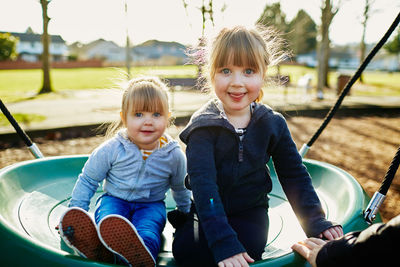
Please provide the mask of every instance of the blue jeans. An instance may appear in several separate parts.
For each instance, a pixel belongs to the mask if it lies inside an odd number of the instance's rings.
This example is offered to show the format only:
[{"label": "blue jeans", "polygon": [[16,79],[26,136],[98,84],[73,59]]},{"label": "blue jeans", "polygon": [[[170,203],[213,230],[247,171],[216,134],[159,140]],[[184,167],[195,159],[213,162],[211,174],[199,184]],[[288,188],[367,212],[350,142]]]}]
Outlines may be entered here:
[{"label": "blue jeans", "polygon": [[105,216],[112,214],[117,214],[126,218],[135,226],[138,233],[151,253],[154,259],[156,260],[161,246],[161,235],[166,223],[166,210],[164,201],[148,202],[130,202],[105,194],[104,194],[97,199],[95,213],[95,220],[97,225]]}]

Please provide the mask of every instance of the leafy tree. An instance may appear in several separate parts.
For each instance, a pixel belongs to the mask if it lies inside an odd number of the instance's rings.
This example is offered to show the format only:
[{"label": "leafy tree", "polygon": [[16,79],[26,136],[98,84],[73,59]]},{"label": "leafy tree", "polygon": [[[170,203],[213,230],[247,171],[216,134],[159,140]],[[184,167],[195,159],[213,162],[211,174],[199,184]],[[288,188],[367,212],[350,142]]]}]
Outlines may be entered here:
[{"label": "leafy tree", "polygon": [[[202,4],[199,8],[202,14],[202,34],[201,38],[205,37],[204,36],[206,21],[209,19],[212,24],[214,27],[214,17],[213,0],[202,0]],[[183,5],[186,11],[187,16],[188,15],[187,10],[187,9],[189,5],[186,1],[188,0],[182,0]],[[225,3],[224,6],[221,11],[223,12],[226,8],[226,7]]]},{"label": "leafy tree", "polygon": [[18,38],[14,36],[9,33],[0,33],[0,61],[8,60],[10,59],[14,59],[17,57],[16,46],[19,40]]},{"label": "leafy tree", "polygon": [[300,54],[307,53],[316,49],[316,45],[317,27],[315,23],[312,19],[308,14],[308,13],[301,9],[288,25],[289,30],[288,35],[289,42],[294,54]]},{"label": "leafy tree", "polygon": [[[205,46],[205,36],[204,38],[205,33],[206,23],[208,19],[211,23],[214,28],[214,15],[213,0],[202,0],[202,5],[198,9],[201,11],[202,15],[202,33],[200,38],[199,36],[199,40],[198,47],[201,49],[196,52],[193,54],[194,60],[198,66],[198,77],[202,77],[202,67],[204,64],[204,55],[203,55],[201,47]],[[182,0],[183,5],[186,11],[186,15],[188,16],[188,12],[187,12],[189,3],[185,2],[188,0]],[[225,3],[224,2],[223,8],[222,6],[221,13],[225,11],[227,7]]]},{"label": "leafy tree", "polygon": [[41,59],[42,59],[42,63],[43,81],[42,87],[39,92],[39,94],[48,93],[53,91],[50,78],[50,62],[49,49],[50,39],[48,33],[48,26],[50,19],[48,16],[47,11],[48,4],[52,1],[50,0],[40,0],[41,8],[42,6],[43,29],[42,39],[43,51]]},{"label": "leafy tree", "polygon": [[288,31],[288,25],[286,21],[286,15],[281,11],[280,4],[279,2],[275,3],[271,4],[273,5],[266,5],[263,12],[260,17],[257,21],[257,23],[267,26],[273,26],[279,30],[280,32],[284,33]]},{"label": "leafy tree", "polygon": [[400,54],[400,28],[399,28],[397,33],[384,47],[384,49],[388,52],[392,54]]},{"label": "leafy tree", "polygon": [[[256,23],[259,24],[263,25],[267,27],[274,27],[282,34],[287,32],[288,30],[288,25],[286,21],[286,17],[285,13],[281,10],[280,3],[278,2],[276,3],[271,4],[273,5],[266,5],[260,17],[257,21]],[[280,67],[281,66],[277,65],[277,75],[280,76]]]},{"label": "leafy tree", "polygon": [[385,50],[391,54],[397,55],[398,68],[400,65],[400,28],[398,28],[398,32],[397,33],[384,47]]}]

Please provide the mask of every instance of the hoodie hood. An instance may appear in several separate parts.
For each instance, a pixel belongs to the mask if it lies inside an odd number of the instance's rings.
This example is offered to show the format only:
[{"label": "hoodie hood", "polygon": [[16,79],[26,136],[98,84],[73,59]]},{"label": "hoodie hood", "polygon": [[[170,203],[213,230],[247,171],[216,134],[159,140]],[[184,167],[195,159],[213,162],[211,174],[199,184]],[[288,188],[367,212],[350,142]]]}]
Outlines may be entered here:
[{"label": "hoodie hood", "polygon": [[[198,128],[203,127],[210,127],[217,126],[224,127],[230,129],[234,132],[234,128],[226,118],[223,111],[219,107],[220,99],[213,99],[209,101],[202,107],[193,114],[188,124],[179,136],[182,141],[187,145],[188,138],[192,131]],[[273,111],[270,107],[256,102],[252,116],[252,121],[256,121],[267,113],[272,113]]]},{"label": "hoodie hood", "polygon": [[[132,146],[139,150],[140,150],[138,146],[129,139],[126,128],[125,128],[118,131],[115,136],[116,140],[117,140],[127,149],[132,149]],[[171,136],[164,132],[163,136],[167,138],[167,144],[163,145],[160,149],[156,149],[161,151],[159,152],[163,152],[167,153],[176,148],[180,148],[178,142],[171,137]]]}]

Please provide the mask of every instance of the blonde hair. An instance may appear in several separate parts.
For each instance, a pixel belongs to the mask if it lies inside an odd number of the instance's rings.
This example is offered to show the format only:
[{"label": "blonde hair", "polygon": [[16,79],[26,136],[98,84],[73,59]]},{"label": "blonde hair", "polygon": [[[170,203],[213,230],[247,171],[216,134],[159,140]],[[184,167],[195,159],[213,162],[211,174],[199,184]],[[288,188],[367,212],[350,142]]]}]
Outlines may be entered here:
[{"label": "blonde hair", "polygon": [[[265,27],[257,24],[254,28],[247,28],[243,26],[235,26],[231,28],[223,28],[218,34],[211,44],[208,57],[208,65],[206,65],[208,75],[207,79],[210,86],[213,82],[217,69],[231,63],[237,66],[247,66],[253,68],[261,73],[265,81],[266,79],[267,66],[276,65],[288,55],[283,48],[284,42],[277,31],[270,27]],[[255,102],[261,102],[264,93],[260,89],[260,93]]]},{"label": "blonde hair", "polygon": [[[125,88],[123,93],[121,107],[121,114],[125,121],[129,113],[142,112],[157,112],[168,118],[169,114],[168,88],[158,77],[143,77],[130,80],[124,87]],[[106,136],[108,138],[114,135],[123,125],[122,119],[118,120],[107,127]]]}]

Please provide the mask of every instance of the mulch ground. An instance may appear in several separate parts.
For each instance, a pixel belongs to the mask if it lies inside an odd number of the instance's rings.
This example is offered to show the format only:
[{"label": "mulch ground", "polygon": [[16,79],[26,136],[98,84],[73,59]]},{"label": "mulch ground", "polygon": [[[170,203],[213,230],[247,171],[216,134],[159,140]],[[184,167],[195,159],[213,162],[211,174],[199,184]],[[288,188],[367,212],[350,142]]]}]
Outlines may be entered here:
[{"label": "mulch ground", "polygon": [[[307,158],[323,161],[334,165],[348,172],[355,177],[370,196],[379,189],[381,183],[400,144],[400,116],[380,116],[340,117],[334,118],[307,154]],[[36,139],[35,141],[45,156],[52,156],[82,154],[88,154],[103,141],[104,137],[88,137],[63,140],[56,140]],[[310,139],[322,122],[320,118],[302,117],[287,118],[290,130],[299,148]],[[384,222],[400,214],[400,171],[398,171],[384,203],[381,212]],[[33,158],[29,151],[23,147],[0,148],[0,168],[19,162]],[[183,127],[172,127],[169,131],[171,135],[176,136]],[[52,137],[57,139],[57,135]]]}]

